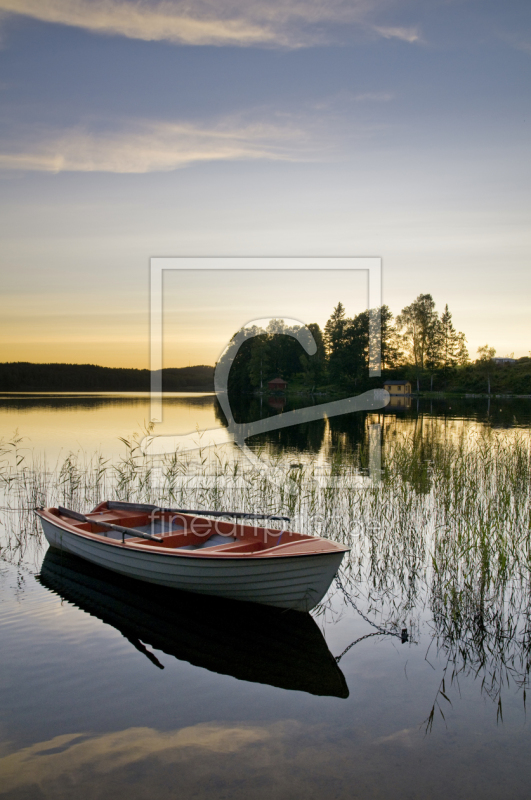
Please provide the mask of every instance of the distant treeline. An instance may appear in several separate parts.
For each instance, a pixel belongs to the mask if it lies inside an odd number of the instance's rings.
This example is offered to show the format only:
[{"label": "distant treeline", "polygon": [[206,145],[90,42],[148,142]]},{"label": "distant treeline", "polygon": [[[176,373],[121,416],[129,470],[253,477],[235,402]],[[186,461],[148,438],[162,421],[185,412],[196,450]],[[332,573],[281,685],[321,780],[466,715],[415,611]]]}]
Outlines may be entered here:
[{"label": "distant treeline", "polygon": [[[132,391],[149,391],[151,374],[149,370],[104,367],[88,364],[40,364],[25,362],[0,363],[0,391],[6,392],[33,391],[66,392],[64,391],[89,392],[111,391],[115,392]],[[188,367],[162,370],[162,391],[214,391],[214,367],[200,365]]]},{"label": "distant treeline", "polygon": [[[413,391],[482,392],[501,392],[531,394],[531,360],[527,358],[518,359],[515,364],[497,365],[492,361],[496,351],[487,345],[479,348],[475,362],[470,361],[465,334],[456,330],[447,304],[440,315],[430,294],[419,296],[395,318],[387,306],[361,313],[352,318],[348,318],[341,302],[336,306],[323,330],[315,323],[308,324],[318,349],[314,355],[308,356],[293,336],[298,327],[291,328],[281,320],[272,320],[266,329],[249,329],[249,340],[243,344],[235,359],[230,373],[229,391],[239,393],[267,390],[268,381],[279,376],[288,382],[288,389],[304,389],[350,391],[358,392],[381,385],[385,379],[410,379]],[[371,329],[380,332],[382,377],[369,379],[370,353],[369,342]]]}]

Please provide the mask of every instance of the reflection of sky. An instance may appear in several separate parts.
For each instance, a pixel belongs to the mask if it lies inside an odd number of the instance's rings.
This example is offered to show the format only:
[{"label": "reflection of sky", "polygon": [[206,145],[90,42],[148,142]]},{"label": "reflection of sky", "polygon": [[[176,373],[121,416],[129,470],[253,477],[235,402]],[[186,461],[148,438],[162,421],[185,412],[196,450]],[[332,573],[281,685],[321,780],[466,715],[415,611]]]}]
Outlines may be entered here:
[{"label": "reflection of sky", "polygon": [[[53,399],[40,398],[30,395],[18,396],[13,400],[1,399],[0,404],[0,437],[9,442],[17,428],[22,438],[22,450],[28,458],[32,452],[39,457],[45,454],[49,466],[73,452],[90,458],[97,452],[101,452],[105,457],[122,455],[126,453],[121,437],[129,440],[135,433],[141,434],[150,419],[150,397],[147,392],[129,395],[89,395],[81,396],[67,395],[62,399],[54,395]],[[195,395],[174,393],[164,401],[164,423],[157,427],[157,432],[171,434],[189,433],[196,430],[215,426],[214,405],[214,394],[199,394]]]},{"label": "reflection of sky", "polygon": [[[449,401],[412,400],[411,408],[398,410],[389,408],[383,413],[352,413],[294,426],[252,437],[246,441],[250,448],[264,457],[281,458],[288,463],[301,461],[327,468],[339,451],[349,459],[353,454],[357,464],[357,449],[366,439],[370,425],[382,425],[384,446],[402,438],[416,437],[435,442],[471,443],[484,428],[493,428],[503,436],[529,429],[531,419],[528,400],[506,402],[455,398]],[[0,398],[0,440],[11,441],[16,430],[22,438],[21,449],[26,458],[46,456],[49,468],[72,452],[88,459],[99,451],[105,458],[125,456],[126,451],[120,436],[130,441],[136,433],[142,439],[150,414],[150,398],[148,393],[79,395],[49,396],[27,394]],[[154,425],[155,436],[169,437],[191,434],[193,442],[206,443],[202,433],[225,425],[213,394],[172,393],[163,400],[163,423]],[[233,412],[237,422],[250,422],[279,413],[265,396],[234,404]],[[199,467],[205,457],[211,460],[214,473],[219,466],[218,457],[225,463],[241,452],[231,445],[190,452],[187,456]],[[289,411],[326,402],[326,397],[289,397],[282,411]]]},{"label": "reflection of sky", "polygon": [[[3,196],[1,217],[3,282],[8,301],[2,320],[2,338],[8,343],[5,359],[89,361],[118,366],[147,366],[148,258],[153,255],[378,255],[384,258],[384,300],[395,313],[420,292],[432,292],[440,309],[448,302],[458,329],[467,333],[472,353],[487,340],[502,354],[528,352],[528,96],[531,41],[528,4],[399,2],[338,3],[196,3],[192,12],[181,3],[0,0],[2,16],[0,161]],[[228,316],[217,286],[205,280],[200,289],[201,305]],[[197,346],[193,360],[211,363],[225,343],[220,331],[218,344]],[[308,321],[326,319],[337,298],[322,297],[319,318],[308,299]],[[199,302],[196,288],[183,289],[180,303],[188,308]],[[175,366],[188,364],[189,346],[170,355]],[[349,314],[359,310],[346,289],[343,299]],[[254,287],[245,288],[240,307],[250,306]],[[239,307],[225,325],[237,329],[241,323]]]}]

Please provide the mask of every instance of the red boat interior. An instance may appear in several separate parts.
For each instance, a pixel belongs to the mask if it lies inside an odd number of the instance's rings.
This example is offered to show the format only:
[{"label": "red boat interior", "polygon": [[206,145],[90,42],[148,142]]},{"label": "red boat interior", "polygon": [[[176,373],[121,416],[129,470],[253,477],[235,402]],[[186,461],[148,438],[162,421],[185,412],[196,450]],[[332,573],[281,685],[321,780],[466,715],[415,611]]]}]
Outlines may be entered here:
[{"label": "red boat interior", "polygon": [[279,529],[233,522],[220,519],[208,519],[194,515],[155,512],[141,512],[131,509],[109,509],[103,502],[92,512],[85,515],[91,522],[79,521],[63,515],[56,509],[48,509],[51,513],[72,528],[111,539],[122,540],[122,533],[107,529],[98,523],[104,522],[122,526],[162,538],[162,542],[125,534],[125,541],[129,544],[160,547],[190,551],[209,551],[203,555],[214,555],[219,553],[250,554],[279,547],[282,551],[300,549],[302,543],[326,543],[314,537]]}]

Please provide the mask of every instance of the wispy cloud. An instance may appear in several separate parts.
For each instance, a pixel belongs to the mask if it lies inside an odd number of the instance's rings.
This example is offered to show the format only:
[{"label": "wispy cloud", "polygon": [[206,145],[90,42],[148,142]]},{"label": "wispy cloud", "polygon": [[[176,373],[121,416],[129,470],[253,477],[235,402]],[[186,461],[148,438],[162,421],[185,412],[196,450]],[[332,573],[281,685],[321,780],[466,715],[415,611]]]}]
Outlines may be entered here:
[{"label": "wispy cloud", "polygon": [[419,42],[421,38],[418,27],[400,27],[392,26],[388,27],[384,26],[374,26],[374,31],[384,38],[389,39],[395,38],[410,43]]},{"label": "wispy cloud", "polygon": [[329,0],[325,3],[320,0],[197,0],[192,3],[181,0],[161,0],[154,2],[147,0],[117,0],[0,0],[0,12],[23,15],[45,22],[77,27],[93,32],[149,41],[162,41],[191,45],[271,46],[300,47],[344,38],[344,26],[354,26],[387,39],[396,38],[412,43],[419,39],[417,28],[388,27],[376,25],[373,18],[374,13],[388,4],[389,0]]},{"label": "wispy cloud", "polygon": [[23,136],[0,149],[0,169],[52,172],[88,172],[141,173],[169,171],[202,161],[216,161],[262,159],[288,161],[312,160],[312,143],[304,131],[289,123],[278,125],[260,123],[244,124],[229,121],[208,127],[184,123],[158,122],[143,122],[129,123],[126,130],[98,133],[76,128],[63,132],[41,131],[38,137],[30,137],[25,140]]},{"label": "wispy cloud", "polygon": [[274,37],[273,32],[263,25],[257,25],[240,18],[223,18],[219,15],[195,14],[182,2],[163,2],[155,4],[143,2],[129,2],[125,0],[0,0],[0,10],[30,17],[45,22],[77,27],[98,33],[120,35],[130,38],[148,41],[167,41],[176,43],[202,45],[209,44],[233,44],[246,45],[270,42]]}]

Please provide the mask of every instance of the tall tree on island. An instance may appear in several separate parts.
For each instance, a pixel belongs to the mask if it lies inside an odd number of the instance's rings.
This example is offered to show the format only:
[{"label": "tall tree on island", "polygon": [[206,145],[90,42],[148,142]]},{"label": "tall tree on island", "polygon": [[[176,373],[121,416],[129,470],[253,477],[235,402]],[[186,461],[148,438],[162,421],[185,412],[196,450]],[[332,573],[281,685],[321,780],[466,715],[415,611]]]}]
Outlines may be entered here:
[{"label": "tall tree on island", "polygon": [[333,380],[339,378],[341,371],[341,357],[344,344],[344,335],[347,324],[344,305],[340,301],[333,311],[331,316],[325,325],[324,334],[324,342],[328,359],[330,374]]},{"label": "tall tree on island", "polygon": [[402,332],[401,338],[405,349],[405,353],[410,363],[414,365],[417,375],[417,391],[420,387],[419,374],[427,366],[434,366],[437,358],[437,352],[440,340],[440,322],[435,309],[435,302],[430,294],[420,294],[413,303],[403,309],[396,319],[397,326]]},{"label": "tall tree on island", "polygon": [[465,334],[463,332],[459,332],[458,335],[457,358],[457,364],[460,366],[467,366],[470,362],[470,358]]},{"label": "tall tree on island", "polygon": [[381,361],[378,353],[378,362],[385,369],[393,369],[399,365],[401,356],[396,329],[392,324],[393,316],[387,305],[372,311],[366,310],[351,318],[346,318],[344,306],[339,302],[325,326],[325,341],[328,355],[330,377],[333,382],[347,388],[353,388],[368,381],[371,358],[371,336],[374,317],[379,320],[377,334],[381,344]]},{"label": "tall tree on island", "polygon": [[380,307],[381,330],[381,363],[382,369],[395,369],[400,366],[403,356],[400,347],[400,339],[396,327],[392,323],[393,319],[393,315],[388,306],[384,305]]},{"label": "tall tree on island", "polygon": [[379,325],[376,332],[380,340],[380,351],[377,362],[371,362],[371,338],[374,314],[369,310],[363,311],[352,319],[347,319],[344,334],[344,345],[348,352],[344,366],[349,374],[364,380],[368,379],[368,370],[378,362],[383,369],[393,369],[400,365],[400,353],[396,330],[392,323],[393,315],[388,306],[384,305],[376,309]]},{"label": "tall tree on island", "polygon": [[466,338],[463,332],[457,332],[453,324],[452,315],[449,310],[447,303],[441,317],[441,351],[440,355],[442,368],[446,370],[459,365],[465,365],[469,361],[468,351],[466,347]]}]

